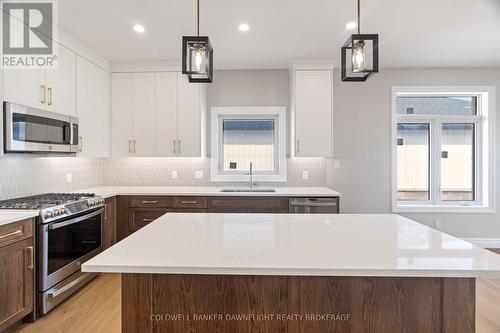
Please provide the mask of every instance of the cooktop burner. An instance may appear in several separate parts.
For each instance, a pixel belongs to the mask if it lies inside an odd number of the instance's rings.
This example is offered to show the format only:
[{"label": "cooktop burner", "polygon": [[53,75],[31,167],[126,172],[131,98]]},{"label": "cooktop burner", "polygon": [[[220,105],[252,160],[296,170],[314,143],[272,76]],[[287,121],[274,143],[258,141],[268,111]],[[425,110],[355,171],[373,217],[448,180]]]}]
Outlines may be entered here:
[{"label": "cooktop burner", "polygon": [[0,201],[0,209],[23,209],[36,210],[68,203],[86,199],[88,198],[95,197],[95,194],[91,193],[50,193],[26,197],[11,199],[3,201]]}]

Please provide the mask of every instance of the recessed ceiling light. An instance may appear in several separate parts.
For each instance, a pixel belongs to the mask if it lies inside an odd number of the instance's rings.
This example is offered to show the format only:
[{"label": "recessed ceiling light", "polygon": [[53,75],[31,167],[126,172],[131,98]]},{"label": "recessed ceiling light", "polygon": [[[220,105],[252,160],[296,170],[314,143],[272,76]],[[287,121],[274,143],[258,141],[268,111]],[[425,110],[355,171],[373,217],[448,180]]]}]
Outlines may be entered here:
[{"label": "recessed ceiling light", "polygon": [[134,31],[138,32],[139,33],[143,33],[145,31],[145,27],[144,26],[139,24],[135,24],[133,27]]},{"label": "recessed ceiling light", "polygon": [[238,27],[238,28],[241,32],[245,32],[249,31],[250,28],[248,24],[244,23],[241,23]]},{"label": "recessed ceiling light", "polygon": [[345,28],[348,30],[352,30],[356,28],[357,26],[358,25],[354,22],[350,22],[346,24]]}]

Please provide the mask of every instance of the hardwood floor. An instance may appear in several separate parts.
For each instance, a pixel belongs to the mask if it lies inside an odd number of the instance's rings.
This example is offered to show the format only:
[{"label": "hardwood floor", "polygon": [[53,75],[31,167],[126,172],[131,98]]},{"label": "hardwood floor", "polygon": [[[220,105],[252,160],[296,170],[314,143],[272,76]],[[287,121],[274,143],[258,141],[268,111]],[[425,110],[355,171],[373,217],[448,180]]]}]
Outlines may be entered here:
[{"label": "hardwood floor", "polygon": [[121,276],[118,274],[102,274],[87,285],[81,290],[48,314],[32,324],[24,324],[14,332],[18,333],[108,333],[121,332]]},{"label": "hardwood floor", "polygon": [[[117,333],[121,331],[121,289],[121,277],[117,274],[102,274],[67,301],[50,313],[33,324],[24,324],[14,332],[18,333],[99,333]],[[500,280],[492,280],[478,279],[476,292],[477,298],[477,323],[476,333],[500,333]]]}]

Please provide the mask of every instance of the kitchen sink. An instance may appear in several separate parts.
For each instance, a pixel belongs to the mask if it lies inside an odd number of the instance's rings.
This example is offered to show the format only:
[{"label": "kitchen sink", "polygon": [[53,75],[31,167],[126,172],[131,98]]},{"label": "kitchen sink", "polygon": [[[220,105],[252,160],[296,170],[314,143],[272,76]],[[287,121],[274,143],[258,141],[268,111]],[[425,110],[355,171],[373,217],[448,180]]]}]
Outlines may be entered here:
[{"label": "kitchen sink", "polygon": [[238,192],[247,192],[266,193],[272,193],[276,192],[275,189],[271,188],[227,188],[225,189],[221,189],[220,192],[233,192],[231,193]]}]

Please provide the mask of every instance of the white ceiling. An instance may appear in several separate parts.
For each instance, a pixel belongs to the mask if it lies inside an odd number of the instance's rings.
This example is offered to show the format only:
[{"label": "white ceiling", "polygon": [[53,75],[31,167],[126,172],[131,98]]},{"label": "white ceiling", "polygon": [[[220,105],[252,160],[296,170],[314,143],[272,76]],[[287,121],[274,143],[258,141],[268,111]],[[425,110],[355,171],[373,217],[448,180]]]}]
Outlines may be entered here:
[{"label": "white ceiling", "polygon": [[[339,65],[340,47],[351,32],[345,31],[345,23],[355,20],[355,0],[201,0],[201,34],[210,36],[214,49],[215,69],[230,69],[287,68],[293,59],[302,58],[327,57],[335,59]],[[467,66],[500,66],[500,0],[362,0],[362,33],[380,33],[381,67],[444,67]],[[95,51],[111,61],[164,60],[179,60],[181,51],[181,36],[195,34],[195,0],[60,0],[59,7],[61,28]],[[146,32],[140,36],[131,28],[136,22],[146,26]],[[237,28],[240,22],[247,22],[251,27],[249,33],[243,34]]]}]

